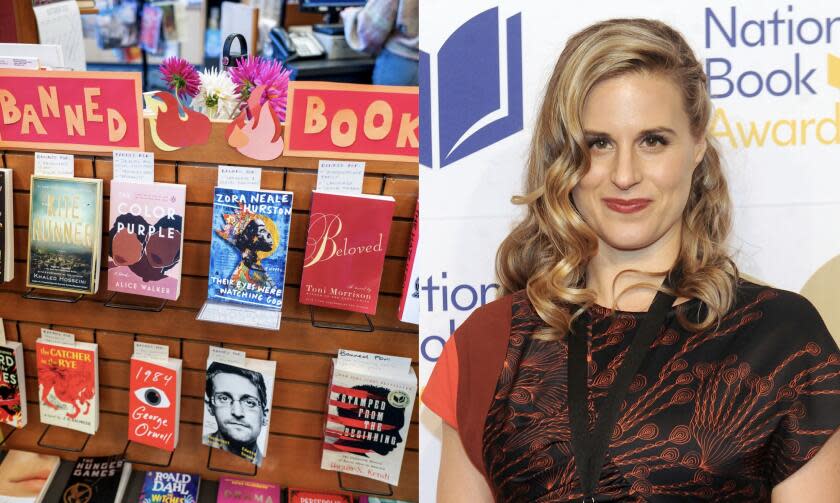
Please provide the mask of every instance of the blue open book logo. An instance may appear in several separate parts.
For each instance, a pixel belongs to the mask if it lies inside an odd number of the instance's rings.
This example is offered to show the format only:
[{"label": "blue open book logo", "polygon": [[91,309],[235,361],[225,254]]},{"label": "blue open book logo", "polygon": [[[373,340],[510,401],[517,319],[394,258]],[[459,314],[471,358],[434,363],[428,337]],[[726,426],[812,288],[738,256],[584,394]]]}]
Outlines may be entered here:
[{"label": "blue open book logo", "polygon": [[[477,15],[459,27],[442,45],[436,57],[437,71],[437,114],[432,115],[432,84],[430,76],[431,56],[425,52],[420,53],[420,96],[421,118],[420,131],[420,163],[430,168],[433,164],[432,121],[437,121],[438,127],[437,147],[440,167],[444,167],[470,155],[521,130],[523,125],[521,13],[506,19],[506,44],[503,48],[500,37],[498,8],[492,8]],[[506,76],[502,74],[502,61],[506,61]]]}]

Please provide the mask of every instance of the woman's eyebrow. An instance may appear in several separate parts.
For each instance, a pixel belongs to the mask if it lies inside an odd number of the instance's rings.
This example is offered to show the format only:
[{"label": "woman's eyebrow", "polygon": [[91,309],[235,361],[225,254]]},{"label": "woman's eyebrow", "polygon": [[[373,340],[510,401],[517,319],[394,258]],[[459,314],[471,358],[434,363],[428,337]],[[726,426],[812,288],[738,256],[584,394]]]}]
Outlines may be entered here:
[{"label": "woman's eyebrow", "polygon": [[676,131],[671,128],[663,126],[653,128],[644,130],[639,133],[638,137],[641,137],[652,134],[666,134],[677,135]]}]

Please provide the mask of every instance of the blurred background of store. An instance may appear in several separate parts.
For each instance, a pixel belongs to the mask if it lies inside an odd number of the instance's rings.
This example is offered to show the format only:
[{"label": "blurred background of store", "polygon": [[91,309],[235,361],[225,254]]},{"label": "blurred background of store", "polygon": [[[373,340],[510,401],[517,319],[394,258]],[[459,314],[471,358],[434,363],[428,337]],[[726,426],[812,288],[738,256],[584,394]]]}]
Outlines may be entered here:
[{"label": "blurred background of store", "polygon": [[[417,23],[417,0],[215,0],[77,0],[82,25],[84,56],[87,70],[124,71],[141,71],[144,75],[144,91],[165,89],[157,68],[167,56],[179,56],[200,68],[219,67],[225,40],[230,33],[241,33],[246,41],[248,54],[282,61],[292,72],[292,79],[416,85]],[[32,0],[0,0],[0,43],[39,43],[39,36]],[[384,39],[365,44],[366,52],[354,50],[347,41],[359,48],[359,29],[363,38],[369,35],[367,26],[362,26],[362,8],[369,19],[368,26],[382,25],[392,18],[390,31]],[[383,64],[387,51],[392,46],[397,47],[399,64]],[[234,60],[242,51],[238,43],[233,43],[230,52]],[[38,6],[54,0],[33,0]],[[380,68],[373,72],[379,56]],[[400,38],[400,43],[394,44],[394,36]],[[349,9],[342,18],[340,12]]]}]

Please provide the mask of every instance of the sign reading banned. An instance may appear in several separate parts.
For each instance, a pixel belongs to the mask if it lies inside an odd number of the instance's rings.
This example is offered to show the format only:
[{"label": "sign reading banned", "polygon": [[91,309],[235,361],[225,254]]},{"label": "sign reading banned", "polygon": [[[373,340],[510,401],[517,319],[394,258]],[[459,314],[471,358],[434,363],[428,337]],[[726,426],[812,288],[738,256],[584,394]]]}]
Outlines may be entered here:
[{"label": "sign reading banned", "polygon": [[139,73],[39,71],[0,70],[0,148],[14,147],[102,152],[115,150],[144,150],[141,79]]},{"label": "sign reading banned", "polygon": [[360,85],[318,82],[290,81],[284,140],[286,144],[284,155],[326,158],[355,159],[359,158],[417,162],[419,151],[419,106],[418,87]]}]

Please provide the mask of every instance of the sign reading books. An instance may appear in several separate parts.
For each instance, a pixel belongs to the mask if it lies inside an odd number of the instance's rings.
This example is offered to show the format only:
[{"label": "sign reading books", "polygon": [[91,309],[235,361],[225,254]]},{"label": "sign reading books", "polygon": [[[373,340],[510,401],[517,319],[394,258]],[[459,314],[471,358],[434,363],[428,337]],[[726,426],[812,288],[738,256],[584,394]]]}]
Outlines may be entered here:
[{"label": "sign reading books", "polygon": [[285,130],[286,150],[283,155],[327,158],[354,159],[362,158],[414,162],[418,162],[419,146],[419,87],[380,86],[319,82],[293,81],[289,83]]},{"label": "sign reading books", "polygon": [[181,276],[181,256],[183,245],[183,232],[186,196],[186,186],[179,184],[155,183],[134,183],[111,181],[109,228],[110,245],[108,256],[108,290],[176,301],[180,294]]},{"label": "sign reading books", "polygon": [[102,231],[101,213],[102,191],[102,179],[41,177],[33,175],[31,181],[28,255],[27,260],[27,287],[32,287],[86,294],[95,294],[98,288],[99,266]]},{"label": "sign reading books", "polygon": [[214,199],[207,300],[198,316],[199,320],[211,321],[273,329],[279,328],[280,312],[282,305],[292,207],[293,192],[265,190],[247,190],[217,187],[214,192]]},{"label": "sign reading books", "polygon": [[0,149],[17,147],[98,152],[109,152],[115,149],[128,150],[144,150],[141,78],[140,73],[100,72],[50,72],[0,69]]},{"label": "sign reading books", "polygon": [[202,434],[202,444],[221,449],[243,458],[258,466],[262,465],[267,448],[276,363],[272,360],[261,360],[246,358],[243,366],[235,365],[215,360],[211,354],[207,361],[207,367],[205,389],[205,409]]},{"label": "sign reading books", "polygon": [[98,344],[82,342],[66,343],[51,342],[42,337],[36,341],[36,354],[40,418],[41,423],[65,427],[91,434],[95,433],[99,426],[98,379]]},{"label": "sign reading books", "polygon": [[137,347],[131,359],[130,368],[128,430],[128,437],[130,441],[172,452],[177,447],[180,418],[181,373],[182,360],[173,358],[158,359],[155,354],[148,352],[138,354]]},{"label": "sign reading books", "polygon": [[398,486],[405,445],[417,388],[417,379],[409,358],[344,350],[339,350],[338,357],[332,360],[332,374],[328,397],[321,465],[322,469],[339,471],[370,478]]},{"label": "sign reading books", "polygon": [[394,198],[387,196],[337,194],[329,192],[313,191],[309,225],[300,290],[300,303],[375,315],[380,284],[395,203]]}]

